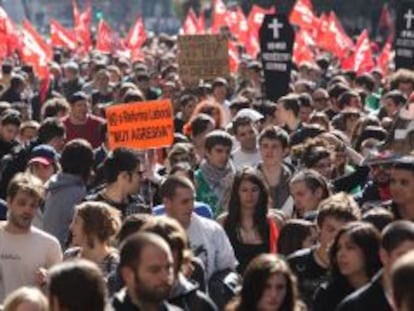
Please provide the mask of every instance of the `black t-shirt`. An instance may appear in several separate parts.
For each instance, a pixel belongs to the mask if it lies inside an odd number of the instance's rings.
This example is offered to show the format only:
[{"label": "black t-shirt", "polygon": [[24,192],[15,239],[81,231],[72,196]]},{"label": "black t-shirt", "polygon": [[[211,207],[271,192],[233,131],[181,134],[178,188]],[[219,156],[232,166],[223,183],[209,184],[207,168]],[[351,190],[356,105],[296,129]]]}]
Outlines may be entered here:
[{"label": "black t-shirt", "polygon": [[299,289],[301,294],[302,300],[307,304],[309,311],[312,305],[315,292],[321,284],[327,280],[327,274],[328,270],[317,263],[315,259],[315,254],[316,248],[307,248],[309,249],[300,250],[294,253],[288,257],[288,262],[292,270],[296,275],[298,279]]}]

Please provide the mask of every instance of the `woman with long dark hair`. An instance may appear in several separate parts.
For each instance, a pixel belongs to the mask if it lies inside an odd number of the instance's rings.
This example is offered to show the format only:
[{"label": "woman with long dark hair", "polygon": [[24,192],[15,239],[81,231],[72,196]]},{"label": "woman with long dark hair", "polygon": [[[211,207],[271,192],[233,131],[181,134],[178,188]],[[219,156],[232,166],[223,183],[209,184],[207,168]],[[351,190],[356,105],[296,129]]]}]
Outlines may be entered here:
[{"label": "woman with long dark hair", "polygon": [[279,231],[273,218],[268,213],[268,195],[263,181],[252,168],[245,168],[237,173],[234,179],[228,209],[228,213],[221,217],[221,221],[233,247],[237,258],[239,262],[238,272],[243,272],[248,263],[256,256],[263,253],[276,252],[276,248]]},{"label": "woman with long dark hair", "polygon": [[320,286],[316,293],[313,308],[314,311],[333,311],[343,299],[352,292],[360,288],[369,282],[372,277],[376,274],[381,267],[381,262],[379,257],[380,237],[380,233],[373,225],[363,222],[351,222],[342,228],[336,236],[329,253],[330,269],[330,280]]},{"label": "woman with long dark hair", "polygon": [[240,295],[226,307],[226,311],[293,311],[306,310],[298,298],[298,291],[296,278],[285,261],[274,254],[262,254],[251,261],[244,274],[242,289]]}]

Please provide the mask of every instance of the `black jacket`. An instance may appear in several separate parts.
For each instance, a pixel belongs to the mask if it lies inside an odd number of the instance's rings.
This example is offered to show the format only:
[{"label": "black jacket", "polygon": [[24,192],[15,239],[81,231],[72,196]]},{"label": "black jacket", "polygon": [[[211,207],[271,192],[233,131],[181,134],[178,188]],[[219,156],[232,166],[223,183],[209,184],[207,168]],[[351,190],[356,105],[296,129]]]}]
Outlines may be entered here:
[{"label": "black jacket", "polygon": [[[142,310],[137,306],[133,304],[125,289],[123,289],[115,295],[112,301],[111,305],[114,311],[144,311],[146,310]],[[181,308],[171,305],[166,302],[163,302],[160,306],[159,311],[183,311]]]},{"label": "black jacket", "polygon": [[201,311],[214,311],[218,310],[216,306],[212,300],[205,294],[198,289],[198,286],[192,283],[180,274],[177,282],[174,286],[169,299],[168,298],[168,302],[172,304],[181,308],[186,311],[190,311],[194,310]]},{"label": "black jacket", "polygon": [[332,281],[323,283],[316,291],[312,309],[315,311],[333,311],[338,305],[347,295],[351,294],[354,290],[344,279],[339,281]]},{"label": "black jacket", "polygon": [[375,276],[374,276],[370,283],[346,297],[339,305],[336,310],[337,311],[379,311],[393,311],[385,295],[383,287],[381,282],[383,274],[384,273],[380,272]]}]

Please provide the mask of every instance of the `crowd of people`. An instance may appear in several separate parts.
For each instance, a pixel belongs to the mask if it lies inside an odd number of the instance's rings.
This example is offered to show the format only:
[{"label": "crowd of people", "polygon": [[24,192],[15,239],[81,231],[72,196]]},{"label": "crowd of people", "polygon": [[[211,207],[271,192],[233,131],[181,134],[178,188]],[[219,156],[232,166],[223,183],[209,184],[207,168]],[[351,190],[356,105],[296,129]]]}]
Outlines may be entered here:
[{"label": "crowd of people", "polygon": [[[61,49],[55,50],[55,62],[50,64],[50,82],[46,89],[30,65],[9,58],[1,65],[0,128],[0,296],[5,311],[38,310],[178,310],[277,311],[414,310],[414,296],[411,289],[414,279],[414,161],[410,132],[413,128],[414,72],[406,69],[392,70],[386,76],[379,70],[362,73],[341,70],[336,59],[321,53],[315,63],[295,64],[288,92],[276,102],[266,100],[261,62],[243,56],[236,74],[188,85],[178,75],[176,36],[149,36],[142,48],[143,59],[135,62],[123,57],[92,52],[84,58]],[[139,150],[122,147],[109,150],[105,108],[122,103],[134,105],[157,99],[171,99],[174,111],[174,143],[166,148]]]}]

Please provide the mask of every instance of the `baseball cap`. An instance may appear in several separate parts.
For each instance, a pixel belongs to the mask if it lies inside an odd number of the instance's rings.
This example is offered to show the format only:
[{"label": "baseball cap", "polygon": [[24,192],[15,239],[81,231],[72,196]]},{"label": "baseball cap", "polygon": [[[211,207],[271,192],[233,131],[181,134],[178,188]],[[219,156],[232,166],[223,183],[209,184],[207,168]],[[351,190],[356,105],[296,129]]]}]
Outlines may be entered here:
[{"label": "baseball cap", "polygon": [[40,163],[47,166],[57,162],[59,159],[59,155],[53,147],[49,145],[43,144],[42,144],[33,148],[33,149],[30,155],[30,159],[28,164],[35,163]]}]

